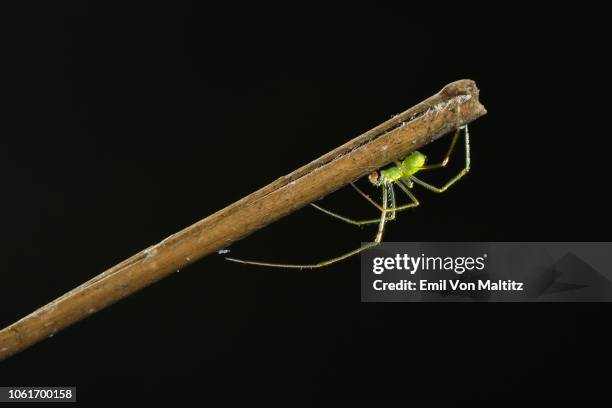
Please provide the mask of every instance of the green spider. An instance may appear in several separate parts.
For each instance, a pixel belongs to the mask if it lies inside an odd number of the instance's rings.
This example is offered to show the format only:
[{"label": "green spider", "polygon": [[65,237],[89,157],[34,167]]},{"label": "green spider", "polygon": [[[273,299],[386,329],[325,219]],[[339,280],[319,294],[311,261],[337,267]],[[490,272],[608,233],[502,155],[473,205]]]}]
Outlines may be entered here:
[{"label": "green spider", "polygon": [[[373,242],[339,256],[313,264],[287,264],[252,261],[226,257],[227,260],[247,264],[272,267],[286,268],[309,269],[327,266],[350,257],[380,244],[382,239],[385,223],[395,219],[396,212],[405,210],[419,206],[419,202],[411,191],[415,183],[435,193],[442,193],[464,176],[470,171],[470,147],[468,126],[466,125],[455,131],[449,148],[443,160],[438,164],[426,165],[427,158],[422,152],[415,151],[406,156],[403,160],[395,162],[395,165],[379,171],[372,172],[367,178],[373,185],[382,188],[382,206],[366,194],[353,183],[349,183],[356,191],[381,212],[380,218],[358,221],[343,216],[325,209],[315,204],[310,204],[315,208],[333,217],[354,225],[361,226],[369,224],[378,223],[378,231]],[[462,129],[464,130],[465,150],[465,165],[462,170],[441,187],[434,186],[416,177],[415,174],[421,171],[442,168],[446,166],[455,148]],[[400,188],[412,201],[408,204],[396,207],[394,185]]]}]

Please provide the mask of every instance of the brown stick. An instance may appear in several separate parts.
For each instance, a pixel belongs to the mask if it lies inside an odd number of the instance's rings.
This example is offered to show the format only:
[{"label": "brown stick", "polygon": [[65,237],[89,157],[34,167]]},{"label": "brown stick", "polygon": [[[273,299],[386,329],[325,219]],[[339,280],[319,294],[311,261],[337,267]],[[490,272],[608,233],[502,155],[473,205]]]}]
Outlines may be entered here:
[{"label": "brown stick", "polygon": [[472,80],[460,80],[445,86],[440,92],[332,151],[225,208],[129,258],[0,331],[0,361],[26,348],[97,311],[143,288],[204,256],[219,250],[294,211],[401,157],[407,153],[429,143],[447,133],[484,115],[486,111],[479,101],[479,90]]}]

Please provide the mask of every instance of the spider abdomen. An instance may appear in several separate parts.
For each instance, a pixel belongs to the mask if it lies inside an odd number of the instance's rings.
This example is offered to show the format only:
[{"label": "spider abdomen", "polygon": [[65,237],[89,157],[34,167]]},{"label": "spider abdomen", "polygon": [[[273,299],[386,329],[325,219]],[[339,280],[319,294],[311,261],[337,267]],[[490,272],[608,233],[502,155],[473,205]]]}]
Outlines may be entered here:
[{"label": "spider abdomen", "polygon": [[404,159],[401,163],[403,177],[407,179],[411,176],[418,172],[424,166],[426,162],[426,156],[418,151],[414,151],[406,157]]}]

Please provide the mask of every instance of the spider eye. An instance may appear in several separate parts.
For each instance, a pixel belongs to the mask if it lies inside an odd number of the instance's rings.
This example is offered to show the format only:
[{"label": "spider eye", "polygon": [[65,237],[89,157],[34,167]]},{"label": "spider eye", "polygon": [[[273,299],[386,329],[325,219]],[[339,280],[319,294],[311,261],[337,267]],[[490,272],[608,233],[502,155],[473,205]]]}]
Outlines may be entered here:
[{"label": "spider eye", "polygon": [[379,172],[375,171],[376,172],[372,172],[369,176],[369,180],[372,184],[377,185],[379,181],[379,176],[380,178]]}]

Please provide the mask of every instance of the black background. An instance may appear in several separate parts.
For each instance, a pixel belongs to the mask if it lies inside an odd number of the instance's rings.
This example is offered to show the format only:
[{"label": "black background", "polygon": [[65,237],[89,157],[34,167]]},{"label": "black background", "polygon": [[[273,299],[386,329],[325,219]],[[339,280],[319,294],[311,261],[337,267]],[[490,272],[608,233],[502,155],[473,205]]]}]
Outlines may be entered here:
[{"label": "black background", "polygon": [[[489,114],[471,125],[473,171],[443,196],[415,189],[423,205],[388,225],[386,241],[609,241],[609,140],[596,107],[606,106],[597,74],[601,56],[593,50],[599,33],[576,28],[589,20],[554,23],[524,14],[484,16],[465,14],[433,19],[389,9],[368,10],[366,15],[266,15],[243,10],[221,15],[193,5],[135,6],[102,10],[82,4],[74,8],[42,10],[17,20],[6,38],[3,96],[10,106],[4,112],[1,155],[4,240],[0,284],[0,325],[5,326],[129,256],[229,204],[437,92],[446,83],[466,77],[476,81]],[[562,400],[590,396],[606,383],[595,371],[610,364],[609,304],[360,304],[358,258],[316,271],[285,271],[232,264],[215,255],[204,259],[0,364],[0,385],[76,385],[81,404],[181,400],[210,406],[272,400],[295,407],[352,401],[443,402]],[[231,246],[233,256],[294,263],[327,259],[373,238],[374,230],[361,231],[306,208]],[[358,218],[375,213],[346,188],[323,200],[325,206]],[[443,153],[447,137],[425,149],[432,157]],[[462,165],[458,158],[453,168],[429,179],[441,181]]]}]

